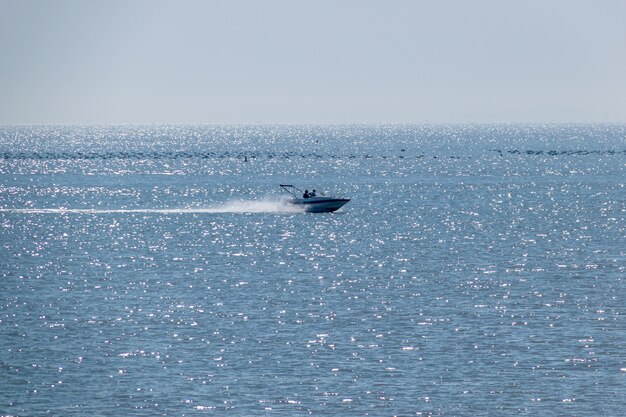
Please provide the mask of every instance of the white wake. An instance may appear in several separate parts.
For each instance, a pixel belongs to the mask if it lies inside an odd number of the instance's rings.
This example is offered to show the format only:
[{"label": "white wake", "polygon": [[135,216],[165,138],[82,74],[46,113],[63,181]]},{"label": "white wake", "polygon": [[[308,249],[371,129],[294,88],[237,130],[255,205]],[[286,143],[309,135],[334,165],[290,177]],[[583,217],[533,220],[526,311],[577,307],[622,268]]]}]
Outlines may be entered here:
[{"label": "white wake", "polygon": [[290,204],[287,200],[278,198],[267,198],[260,200],[232,200],[227,202],[206,207],[164,208],[102,209],[84,208],[0,208],[0,213],[43,214],[111,214],[117,213],[124,214],[142,213],[147,214],[174,214],[229,213],[296,213],[303,212],[303,208]]}]

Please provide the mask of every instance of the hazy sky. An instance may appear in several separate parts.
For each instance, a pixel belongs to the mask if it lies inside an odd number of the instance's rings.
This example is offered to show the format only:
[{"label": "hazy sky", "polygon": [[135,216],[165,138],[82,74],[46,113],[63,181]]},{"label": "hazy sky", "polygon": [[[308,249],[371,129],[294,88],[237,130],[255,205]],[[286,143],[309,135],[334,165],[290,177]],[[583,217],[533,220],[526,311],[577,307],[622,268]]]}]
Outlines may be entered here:
[{"label": "hazy sky", "polygon": [[171,0],[100,0],[0,0],[0,123],[312,123],[527,122],[626,122],[626,0],[379,0],[248,0]]}]

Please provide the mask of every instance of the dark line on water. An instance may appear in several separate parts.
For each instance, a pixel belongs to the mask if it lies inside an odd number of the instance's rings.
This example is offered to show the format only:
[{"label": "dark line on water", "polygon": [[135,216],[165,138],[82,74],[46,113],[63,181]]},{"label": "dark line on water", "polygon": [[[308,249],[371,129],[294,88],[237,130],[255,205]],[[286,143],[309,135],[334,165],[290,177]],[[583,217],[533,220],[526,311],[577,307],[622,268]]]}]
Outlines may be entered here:
[{"label": "dark line on water", "polygon": [[[196,151],[131,151],[87,152],[54,152],[50,151],[42,152],[33,151],[21,152],[6,151],[8,152],[0,152],[0,159],[9,160],[167,160],[190,159],[240,159],[245,161],[262,158],[271,159],[277,158],[290,159],[290,158],[347,160],[380,158],[385,159],[419,159],[427,156],[423,153],[411,157],[405,154],[395,155],[347,154],[340,155],[336,154],[329,154],[288,152],[276,153],[272,152],[260,153]],[[616,150],[612,149],[604,150],[527,150],[512,149],[508,150],[492,149],[488,151],[502,155],[555,156],[585,156],[592,155],[601,156],[626,155],[626,150]],[[446,155],[446,157],[457,159],[462,158],[470,158],[477,155]]]}]

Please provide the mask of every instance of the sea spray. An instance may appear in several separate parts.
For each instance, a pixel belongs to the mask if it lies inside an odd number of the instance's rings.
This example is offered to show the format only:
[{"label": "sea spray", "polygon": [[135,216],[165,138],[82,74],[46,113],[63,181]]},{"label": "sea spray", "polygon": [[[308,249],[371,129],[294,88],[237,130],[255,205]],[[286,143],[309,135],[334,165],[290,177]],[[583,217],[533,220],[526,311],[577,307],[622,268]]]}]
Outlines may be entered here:
[{"label": "sea spray", "polygon": [[239,199],[205,207],[168,208],[104,209],[80,208],[0,208],[0,212],[10,213],[31,214],[117,214],[141,213],[148,214],[190,214],[213,213],[296,213],[304,211],[302,207],[291,205],[287,199],[277,197],[267,197],[257,200],[247,200]]}]

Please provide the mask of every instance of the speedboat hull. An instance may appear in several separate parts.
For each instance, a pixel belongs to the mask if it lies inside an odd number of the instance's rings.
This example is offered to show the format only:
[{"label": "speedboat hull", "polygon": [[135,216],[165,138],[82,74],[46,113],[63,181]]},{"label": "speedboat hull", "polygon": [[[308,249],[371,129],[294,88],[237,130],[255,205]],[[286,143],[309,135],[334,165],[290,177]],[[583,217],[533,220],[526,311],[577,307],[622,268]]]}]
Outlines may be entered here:
[{"label": "speedboat hull", "polygon": [[351,200],[349,199],[338,198],[322,197],[312,197],[310,198],[298,198],[290,200],[291,204],[301,207],[307,212],[319,213],[324,212],[333,212],[337,210],[343,206]]}]

